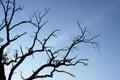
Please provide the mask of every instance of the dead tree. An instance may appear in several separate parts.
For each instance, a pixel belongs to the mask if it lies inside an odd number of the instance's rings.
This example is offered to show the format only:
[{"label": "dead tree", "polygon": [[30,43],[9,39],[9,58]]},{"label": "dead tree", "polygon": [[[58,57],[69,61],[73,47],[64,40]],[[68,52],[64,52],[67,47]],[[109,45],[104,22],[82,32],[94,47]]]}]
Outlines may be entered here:
[{"label": "dead tree", "polygon": [[[0,80],[12,80],[12,78],[15,72],[18,68],[29,56],[33,56],[35,53],[38,54],[42,53],[43,51],[48,56],[48,60],[45,65],[39,66],[39,68],[35,70],[34,71],[31,75],[26,78],[25,79],[22,75],[22,70],[21,73],[21,78],[24,80],[31,80],[39,78],[53,77],[54,73],[57,72],[59,73],[60,72],[68,74],[74,77],[74,75],[73,74],[66,71],[60,70],[59,71],[59,67],[64,66],[66,67],[71,66],[75,66],[76,64],[80,64],[87,65],[86,61],[88,61],[88,59],[77,59],[76,57],[70,58],[69,57],[69,56],[71,52],[76,46],[77,45],[79,45],[79,43],[86,43],[95,44],[96,46],[96,42],[92,41],[93,39],[97,37],[98,36],[95,36],[89,39],[86,38],[86,34],[87,30],[86,28],[81,28],[81,27],[78,21],[78,27],[81,33],[73,39],[70,45],[65,48],[57,49],[56,51],[51,48],[46,46],[47,42],[53,37],[56,37],[55,33],[58,31],[59,31],[59,29],[55,30],[48,35],[44,40],[40,40],[38,37],[40,31],[44,26],[47,22],[48,21],[42,22],[43,17],[48,13],[48,10],[44,10],[46,11],[42,14],[40,13],[34,13],[30,19],[21,21],[13,24],[13,22],[12,24],[15,14],[23,9],[21,6],[17,6],[16,1],[17,0],[0,0],[0,6],[3,12],[3,19],[1,19],[0,26],[0,32],[5,31],[5,38],[1,38],[0,36]],[[17,41],[18,39],[27,34],[27,32],[23,32],[22,34],[19,34],[13,37],[11,37],[12,31],[14,29],[18,29],[16,28],[20,26],[24,24],[30,24],[35,27],[36,31],[34,35],[33,40],[31,46],[28,47],[26,52],[24,51],[22,45],[21,45],[19,49],[20,51],[18,54],[17,50],[14,54],[14,59],[9,58],[7,54],[5,54],[5,49],[13,43]],[[51,67],[53,68],[49,74],[47,72],[45,75],[41,75],[39,74],[45,67]],[[6,75],[5,70],[5,65],[7,69],[8,66],[12,66],[10,69],[9,75]],[[65,53],[64,54],[63,58],[59,59],[57,58],[60,56],[56,55],[61,53]],[[40,49],[36,49],[35,47],[37,43],[37,46],[39,42]],[[5,41],[4,42],[4,43],[1,42]]]}]

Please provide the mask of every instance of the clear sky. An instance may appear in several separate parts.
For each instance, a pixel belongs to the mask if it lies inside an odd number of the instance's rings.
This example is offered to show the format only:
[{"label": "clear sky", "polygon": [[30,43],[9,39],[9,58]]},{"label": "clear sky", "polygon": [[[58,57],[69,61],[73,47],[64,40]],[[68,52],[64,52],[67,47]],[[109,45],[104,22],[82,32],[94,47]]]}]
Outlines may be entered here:
[{"label": "clear sky", "polygon": [[[60,28],[62,33],[58,32],[59,38],[54,40],[56,40],[56,43],[53,39],[49,44],[51,44],[54,46],[62,46],[61,43],[66,42],[63,44],[66,44],[69,37],[69,39],[75,35],[77,30],[77,25],[76,23],[79,19],[79,21],[83,26],[87,26],[89,31],[91,32],[90,36],[98,34],[100,34],[100,37],[95,40],[99,42],[100,52],[100,54],[98,50],[93,48],[91,45],[87,45],[79,46],[80,50],[81,51],[75,51],[78,52],[80,57],[84,58],[88,58],[90,61],[89,60],[89,65],[85,67],[83,66],[82,65],[67,69],[71,72],[77,76],[74,78],[66,74],[56,73],[53,79],[42,79],[45,80],[120,80],[120,35],[120,0],[20,0],[18,1],[19,3],[18,4],[24,5],[23,15],[19,15],[20,18],[24,17],[27,18],[25,15],[31,15],[34,11],[38,12],[40,11],[44,11],[45,8],[50,8],[50,10],[46,17],[45,16],[45,20],[48,20],[48,22],[45,29],[48,30],[44,33],[46,33],[53,30],[54,29]],[[26,70],[28,69],[28,66],[27,66],[23,68]],[[25,28],[28,29],[31,31],[31,28]],[[29,66],[29,68],[33,67],[33,65],[31,66]],[[30,63],[26,62],[29,64],[33,64],[29,62]],[[53,43],[54,41],[54,45]]]}]

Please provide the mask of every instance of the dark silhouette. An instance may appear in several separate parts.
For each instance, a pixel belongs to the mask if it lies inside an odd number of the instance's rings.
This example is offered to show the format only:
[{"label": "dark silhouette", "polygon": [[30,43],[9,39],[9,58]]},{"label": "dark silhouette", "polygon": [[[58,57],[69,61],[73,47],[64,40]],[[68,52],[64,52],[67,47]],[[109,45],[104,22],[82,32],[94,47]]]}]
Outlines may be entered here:
[{"label": "dark silhouette", "polygon": [[[82,31],[81,32],[78,36],[74,37],[70,45],[65,48],[57,49],[56,51],[52,49],[54,48],[48,47],[46,46],[47,42],[53,37],[56,37],[55,33],[60,30],[53,30],[44,40],[40,40],[38,37],[38,35],[40,31],[44,26],[47,22],[42,22],[43,17],[48,13],[49,9],[45,10],[44,14],[38,13],[34,13],[30,19],[28,20],[24,20],[17,23],[12,24],[15,14],[16,16],[17,12],[22,10],[23,9],[21,6],[17,6],[16,1],[17,0],[0,0],[0,6],[3,12],[3,19],[1,19],[0,26],[0,32],[4,31],[5,33],[5,38],[0,37],[0,80],[12,80],[12,78],[15,72],[18,68],[25,60],[27,58],[30,56],[32,56],[36,53],[37,54],[41,54],[39,53],[45,52],[48,57],[48,61],[43,65],[39,67],[37,68],[39,69],[34,70],[32,74],[26,78],[25,79],[22,75],[22,70],[21,73],[21,78],[24,80],[31,80],[39,78],[53,77],[55,71],[56,72],[60,72],[68,74],[74,77],[75,77],[73,74],[66,71],[59,70],[59,67],[64,66],[66,67],[71,66],[75,66],[76,64],[80,64],[87,65],[86,61],[88,61],[88,59],[77,59],[76,57],[70,58],[69,57],[70,54],[73,49],[75,49],[76,45],[77,45],[80,43],[86,43],[95,44],[96,46],[96,42],[92,42],[93,39],[97,37],[98,36],[93,37],[89,39],[87,39],[85,35],[86,35],[87,29],[85,28],[81,28],[81,27],[78,21],[77,25],[78,23],[78,30]],[[13,35],[11,38],[11,36],[13,29],[17,28],[19,26],[25,24],[30,24],[36,28],[36,31],[34,36],[33,39],[31,46],[27,47],[27,51],[25,53],[22,46],[22,44],[19,49],[20,52],[18,54],[17,49],[14,53],[14,59],[9,58],[9,56],[5,53],[5,49],[12,44],[18,40],[18,39],[27,34],[27,32],[23,32],[22,34],[19,34],[13,37]],[[47,67],[51,67],[53,68],[50,73],[48,73],[41,75],[39,74],[42,70],[46,68]],[[12,66],[8,75],[6,75],[5,70],[5,69],[10,66]],[[59,59],[57,54],[59,54],[60,53],[64,53],[64,57]],[[39,42],[40,49],[36,49],[35,46],[38,45]],[[12,53],[11,57],[13,55]]]}]

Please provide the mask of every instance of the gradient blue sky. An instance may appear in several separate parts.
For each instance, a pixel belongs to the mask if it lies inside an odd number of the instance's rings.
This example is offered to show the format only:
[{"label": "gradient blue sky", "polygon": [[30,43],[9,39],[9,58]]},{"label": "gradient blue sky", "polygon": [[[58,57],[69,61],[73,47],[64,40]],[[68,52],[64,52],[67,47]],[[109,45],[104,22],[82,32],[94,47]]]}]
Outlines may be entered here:
[{"label": "gradient blue sky", "polygon": [[[29,14],[30,15],[35,11],[39,12],[40,11],[44,11],[45,8],[50,8],[50,10],[46,17],[45,16],[45,20],[48,20],[48,22],[45,29],[47,29],[48,32],[53,30],[54,29],[60,28],[61,30],[61,34],[59,31],[58,35],[59,35],[58,39],[53,40],[50,40],[52,41],[48,44],[53,44],[53,46],[62,46],[61,43],[66,42],[63,44],[67,44],[67,40],[76,35],[77,27],[76,21],[77,23],[78,19],[83,26],[87,26],[89,31],[91,32],[90,36],[98,34],[101,34],[99,38],[95,39],[99,42],[100,51],[102,51],[100,53],[95,49],[89,45],[83,45],[79,47],[80,49],[80,51],[75,51],[78,52],[80,57],[83,58],[87,58],[91,61],[89,61],[89,65],[86,67],[82,66],[84,65],[77,66],[74,68],[69,68],[69,71],[76,75],[76,77],[74,78],[68,75],[62,74],[55,74],[54,78],[52,79],[42,79],[45,80],[120,80],[120,41],[120,14],[120,1],[118,0],[22,0],[17,1],[19,2],[18,4],[24,5],[24,10],[23,14],[25,15],[19,15],[20,18],[24,17],[27,18]],[[30,70],[31,68],[33,66],[29,66]],[[29,28],[25,28],[28,29],[31,31],[31,29]],[[28,68],[28,66],[23,68],[27,68],[26,71]],[[28,62],[26,63],[31,64],[30,62],[28,63]],[[27,17],[25,16],[26,14],[27,16]],[[53,43],[54,41],[54,45]]]}]

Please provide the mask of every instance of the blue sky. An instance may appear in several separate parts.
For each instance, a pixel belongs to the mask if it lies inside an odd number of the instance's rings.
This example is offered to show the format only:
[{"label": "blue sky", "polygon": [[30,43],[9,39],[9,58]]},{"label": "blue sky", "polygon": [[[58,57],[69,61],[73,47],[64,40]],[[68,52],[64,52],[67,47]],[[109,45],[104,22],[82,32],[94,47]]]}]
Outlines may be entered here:
[{"label": "blue sky", "polygon": [[[58,32],[59,37],[58,38],[50,41],[49,45],[58,46],[65,46],[63,45],[59,45],[62,43],[67,44],[67,40],[72,38],[74,35],[78,34],[77,29],[77,25],[76,23],[79,19],[79,21],[83,26],[87,26],[89,31],[90,31],[90,36],[98,34],[100,34],[100,37],[95,40],[99,42],[100,52],[100,53],[90,45],[86,44],[79,46],[80,51],[75,51],[77,52],[72,54],[78,55],[81,58],[87,58],[91,61],[89,61],[89,65],[85,67],[82,65],[71,68],[68,68],[69,71],[76,75],[76,77],[74,78],[68,75],[56,73],[53,79],[42,79],[45,80],[119,80],[120,78],[120,41],[120,35],[119,37],[120,31],[120,1],[118,0],[23,0],[17,2],[19,2],[18,4],[24,5],[24,9],[22,13],[24,15],[19,15],[19,18],[22,19],[26,18],[34,12],[44,11],[45,8],[50,8],[49,12],[45,18],[45,20],[49,20],[47,24],[43,30],[45,30],[42,34],[47,34],[48,32],[58,28],[61,29],[61,32]],[[28,27],[24,29],[31,31],[31,28]],[[30,65],[32,64],[31,62],[27,62],[29,66]],[[33,65],[28,68],[32,70]],[[27,66],[23,67],[26,71]]]}]

